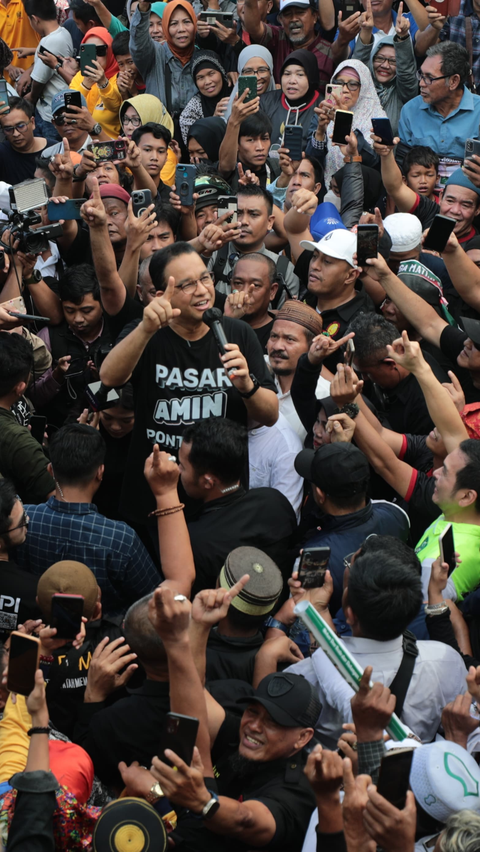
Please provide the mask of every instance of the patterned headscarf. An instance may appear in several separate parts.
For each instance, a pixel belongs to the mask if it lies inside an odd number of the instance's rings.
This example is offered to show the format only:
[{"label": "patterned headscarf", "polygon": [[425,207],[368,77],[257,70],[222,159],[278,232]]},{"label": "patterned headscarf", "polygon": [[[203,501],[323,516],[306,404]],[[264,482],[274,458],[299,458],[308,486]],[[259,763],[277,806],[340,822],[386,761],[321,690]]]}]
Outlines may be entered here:
[{"label": "patterned headscarf", "polygon": [[[366,141],[370,144],[370,133],[372,132],[371,117],[386,117],[386,114],[379,100],[371,74],[363,62],[353,59],[348,59],[338,65],[333,76],[332,81],[339,76],[342,69],[351,68],[358,74],[361,85],[359,97],[352,111],[354,115],[352,129],[361,131]],[[333,120],[327,127],[328,151],[325,164],[325,186],[329,186],[332,175],[344,165],[344,158],[339,146],[332,146],[330,137],[333,132]]]}]

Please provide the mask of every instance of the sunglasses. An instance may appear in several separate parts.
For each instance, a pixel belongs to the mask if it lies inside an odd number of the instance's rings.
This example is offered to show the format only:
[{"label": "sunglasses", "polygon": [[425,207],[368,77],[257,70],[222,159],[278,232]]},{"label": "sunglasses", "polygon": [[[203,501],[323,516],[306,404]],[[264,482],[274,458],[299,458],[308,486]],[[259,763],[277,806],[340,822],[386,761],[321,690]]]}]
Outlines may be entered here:
[{"label": "sunglasses", "polygon": [[59,126],[64,126],[65,124],[72,125],[77,125],[77,119],[67,119],[65,115],[61,114],[57,116],[57,115],[52,116],[52,123]]}]

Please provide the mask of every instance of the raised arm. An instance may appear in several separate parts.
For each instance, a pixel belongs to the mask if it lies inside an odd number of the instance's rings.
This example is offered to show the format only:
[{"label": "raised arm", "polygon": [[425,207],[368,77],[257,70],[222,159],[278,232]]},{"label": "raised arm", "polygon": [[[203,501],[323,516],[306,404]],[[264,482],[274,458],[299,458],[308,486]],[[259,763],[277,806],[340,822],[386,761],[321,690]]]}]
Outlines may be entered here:
[{"label": "raised arm", "polygon": [[232,111],[227,123],[224,137],[219,150],[219,173],[228,178],[235,169],[237,164],[238,142],[240,127],[243,120],[249,116],[259,111],[260,98],[256,98],[251,101],[245,102],[248,92],[246,89],[239,98],[237,95],[232,105]]},{"label": "raised arm", "polygon": [[450,394],[435,377],[431,368],[424,358],[418,342],[409,340],[407,332],[403,331],[401,337],[394,342],[392,346],[387,346],[388,355],[410,372],[417,378],[423,392],[429,413],[443,439],[448,454],[457,448],[462,441],[468,438],[468,434]]},{"label": "raised arm", "polygon": [[156,49],[155,44],[151,38],[149,32],[150,10],[150,3],[141,1],[139,4],[132,17],[130,29],[130,40],[129,45],[132,58],[137,68],[144,79],[154,66],[156,61]]},{"label": "raised arm", "polygon": [[[380,138],[372,135],[374,151],[379,155],[381,162],[381,170],[383,183],[387,192],[393,199],[400,212],[410,212],[414,206],[417,200],[417,194],[404,183],[401,171],[395,159],[393,147],[386,146],[382,144]],[[395,138],[395,145],[401,140]]]},{"label": "raised arm", "polygon": [[312,192],[305,189],[299,189],[292,195],[292,206],[286,214],[283,222],[291,250],[292,258],[298,259],[304,250],[300,243],[304,240],[312,240],[312,236],[309,229],[311,216],[313,215],[318,205],[318,197]]},{"label": "raised arm", "polygon": [[245,5],[245,18],[244,22],[245,28],[251,38],[252,42],[258,42],[263,39],[265,32],[265,25],[261,19],[261,13],[258,4],[258,0],[246,0]]},{"label": "raised arm", "polygon": [[143,318],[138,326],[112,349],[101,366],[100,375],[101,380],[107,387],[116,387],[124,385],[129,379],[150,340],[159,329],[169,324],[171,320],[180,314],[180,309],[173,309],[170,302],[174,288],[174,279],[170,278],[165,293],[157,296],[144,309]]},{"label": "raised arm", "polygon": [[89,4],[93,6],[104,27],[108,30],[110,26],[113,17],[111,13],[102,1],[103,0],[86,0]]},{"label": "raised arm", "polygon": [[172,513],[170,510],[181,505],[178,494],[178,482],[180,473],[178,465],[168,454],[160,451],[158,445],[154,445],[152,454],[147,458],[144,468],[144,475],[156,500],[156,512],[161,568],[165,579],[172,581],[177,591],[189,598],[195,577],[195,565],[187,526],[182,508]]},{"label": "raised arm", "polygon": [[157,225],[155,208],[152,203],[138,218],[134,215],[132,202],[131,198],[128,204],[127,217],[125,224],[125,229],[127,234],[127,238],[124,255],[119,269],[118,274],[125,286],[127,292],[132,299],[135,296],[138,279],[138,273],[140,258],[140,251],[147,239],[149,233]]},{"label": "raised arm", "polygon": [[[394,452],[380,436],[361,411],[353,422],[355,431],[355,443],[364,453],[372,467],[401,497],[406,497],[410,489],[413,476],[415,472],[413,467],[397,458]],[[346,419],[348,415],[333,415]]]},{"label": "raised arm", "polygon": [[471,307],[480,312],[480,270],[460,245],[454,233],[452,233],[442,254],[442,258],[455,288],[464,301]]}]

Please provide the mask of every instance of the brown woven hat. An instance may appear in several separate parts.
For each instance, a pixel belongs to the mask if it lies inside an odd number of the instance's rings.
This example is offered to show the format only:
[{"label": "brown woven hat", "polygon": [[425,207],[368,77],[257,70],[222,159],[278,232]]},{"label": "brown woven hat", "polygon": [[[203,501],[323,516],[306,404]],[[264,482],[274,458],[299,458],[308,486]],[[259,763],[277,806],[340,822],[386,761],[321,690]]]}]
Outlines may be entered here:
[{"label": "brown woven hat", "polygon": [[44,618],[49,620],[51,615],[51,600],[53,594],[69,594],[80,595],[84,597],[84,605],[83,614],[88,620],[92,616],[98,597],[98,586],[96,578],[92,571],[83,563],[68,560],[55,563],[40,576],[37,588],[38,603]]},{"label": "brown woven hat", "polygon": [[219,582],[221,588],[229,589],[233,587],[243,575],[248,573],[250,577],[249,581],[239,594],[232,599],[231,606],[244,613],[252,615],[263,615],[271,611],[279,597],[283,587],[283,580],[281,572],[273,560],[262,551],[253,547],[243,546],[237,548],[230,552],[220,573]]},{"label": "brown woven hat", "polygon": [[306,304],[294,299],[292,299],[285,302],[276,315],[276,320],[282,320],[292,322],[299,324],[308,330],[316,336],[322,332],[323,328],[323,324],[322,319],[318,312]]}]

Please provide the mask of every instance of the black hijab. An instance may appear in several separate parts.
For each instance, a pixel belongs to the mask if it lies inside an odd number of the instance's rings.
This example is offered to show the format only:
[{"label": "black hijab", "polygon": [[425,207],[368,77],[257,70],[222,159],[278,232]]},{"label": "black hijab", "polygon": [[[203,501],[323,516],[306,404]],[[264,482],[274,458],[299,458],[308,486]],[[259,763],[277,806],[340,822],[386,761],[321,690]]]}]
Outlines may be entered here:
[{"label": "black hijab", "polygon": [[310,50],[301,49],[291,52],[284,62],[280,72],[280,81],[286,67],[291,64],[299,66],[303,68],[308,79],[309,85],[307,93],[300,98],[290,101],[284,96],[289,106],[294,108],[306,103],[308,104],[314,97],[319,95],[319,71],[317,61],[314,54]]},{"label": "black hijab", "polygon": [[200,145],[207,154],[210,162],[215,164],[219,159],[219,149],[224,137],[226,128],[226,124],[224,120],[216,115],[211,117],[197,120],[189,129],[188,134],[188,138],[193,137]]},{"label": "black hijab", "polygon": [[203,115],[205,118],[214,116],[215,110],[218,103],[222,98],[229,97],[231,92],[231,87],[228,81],[225,70],[221,63],[220,59],[214,51],[205,50],[195,51],[191,64],[191,72],[194,82],[196,82],[196,77],[199,72],[206,69],[213,69],[221,73],[223,80],[222,88],[218,95],[211,97],[206,97],[199,91],[202,107]]}]

